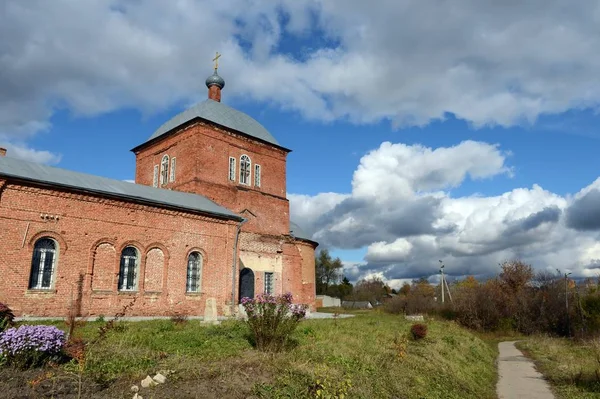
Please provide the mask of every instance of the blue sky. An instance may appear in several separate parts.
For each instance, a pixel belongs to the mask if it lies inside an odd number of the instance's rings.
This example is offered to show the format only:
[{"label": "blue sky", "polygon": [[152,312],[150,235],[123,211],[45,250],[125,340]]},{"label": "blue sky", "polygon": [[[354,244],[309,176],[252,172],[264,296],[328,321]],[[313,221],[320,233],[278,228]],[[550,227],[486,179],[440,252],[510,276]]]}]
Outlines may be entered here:
[{"label": "blue sky", "polygon": [[[323,245],[346,262],[345,272],[352,280],[377,275],[396,285],[410,278],[434,275],[442,257],[451,276],[494,274],[500,261],[520,257],[539,269],[572,271],[576,277],[597,277],[600,272],[600,208],[594,200],[600,189],[599,125],[600,83],[600,34],[597,2],[533,1],[526,4],[502,4],[492,1],[466,1],[452,5],[405,1],[382,1],[377,9],[359,1],[291,1],[229,0],[218,4],[192,0],[173,2],[98,0],[87,3],[65,0],[54,2],[8,0],[0,25],[0,54],[0,142],[12,156],[117,179],[133,179],[135,164],[130,149],[146,140],[158,126],[178,112],[207,97],[204,80],[210,73],[215,50],[222,53],[219,72],[226,82],[222,101],[258,119],[291,153],[288,158],[288,190],[292,214]],[[61,15],[78,16],[65,21]]]}]

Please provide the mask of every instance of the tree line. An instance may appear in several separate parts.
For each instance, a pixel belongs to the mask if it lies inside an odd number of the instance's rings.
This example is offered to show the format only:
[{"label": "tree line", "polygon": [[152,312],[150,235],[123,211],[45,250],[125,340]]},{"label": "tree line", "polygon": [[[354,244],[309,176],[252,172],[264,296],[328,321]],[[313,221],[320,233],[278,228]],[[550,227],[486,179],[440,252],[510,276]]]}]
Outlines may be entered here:
[{"label": "tree line", "polygon": [[506,261],[499,265],[499,273],[485,281],[478,281],[473,275],[449,284],[450,295],[446,294],[445,303],[441,303],[441,286],[432,284],[424,277],[405,284],[396,291],[377,278],[359,281],[354,286],[342,274],[342,261],[338,258],[333,259],[327,250],[322,250],[316,259],[317,294],[329,295],[346,300],[369,301],[373,304],[382,303],[386,311],[399,314],[430,314],[453,320],[466,327],[482,331],[515,331],[526,334],[543,333],[564,336],[588,336],[600,333],[600,280],[587,279],[578,283],[559,272],[535,271],[531,265],[519,260]]}]

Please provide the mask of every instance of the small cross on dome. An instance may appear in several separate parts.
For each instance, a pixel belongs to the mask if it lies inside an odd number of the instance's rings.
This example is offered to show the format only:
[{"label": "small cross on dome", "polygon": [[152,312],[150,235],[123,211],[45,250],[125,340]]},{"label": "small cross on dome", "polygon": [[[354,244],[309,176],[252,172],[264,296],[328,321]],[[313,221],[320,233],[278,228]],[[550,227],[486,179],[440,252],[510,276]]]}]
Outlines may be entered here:
[{"label": "small cross on dome", "polygon": [[218,60],[221,56],[222,55],[217,52],[216,53],[215,59],[214,57],[213,60],[215,63],[214,69],[217,70],[218,68]]}]

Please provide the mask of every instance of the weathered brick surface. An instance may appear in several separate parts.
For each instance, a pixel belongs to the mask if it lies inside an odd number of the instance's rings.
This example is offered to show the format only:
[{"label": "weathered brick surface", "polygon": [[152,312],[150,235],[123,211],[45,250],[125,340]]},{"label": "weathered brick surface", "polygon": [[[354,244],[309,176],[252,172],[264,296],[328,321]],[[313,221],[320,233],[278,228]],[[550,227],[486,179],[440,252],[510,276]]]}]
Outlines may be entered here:
[{"label": "weathered brick surface", "polygon": [[[215,297],[221,307],[230,303],[231,288],[231,266],[236,223],[207,217],[94,197],[8,183],[0,197],[0,217],[2,248],[0,252],[0,271],[4,277],[0,281],[0,301],[5,301],[19,315],[64,315],[68,313],[72,297],[82,296],[82,314],[114,314],[135,296],[139,297],[131,313],[137,315],[167,315],[177,310],[192,315],[202,315],[206,298]],[[53,289],[47,291],[28,291],[28,284],[34,243],[40,237],[51,237],[57,241],[59,248]],[[121,292],[117,291],[120,254],[127,245],[135,246],[140,253],[137,293]],[[187,257],[193,248],[205,254],[202,278],[201,294],[186,294]],[[81,274],[85,278],[81,293],[77,288],[77,280]],[[58,215],[58,220],[41,219],[43,214]]]}]

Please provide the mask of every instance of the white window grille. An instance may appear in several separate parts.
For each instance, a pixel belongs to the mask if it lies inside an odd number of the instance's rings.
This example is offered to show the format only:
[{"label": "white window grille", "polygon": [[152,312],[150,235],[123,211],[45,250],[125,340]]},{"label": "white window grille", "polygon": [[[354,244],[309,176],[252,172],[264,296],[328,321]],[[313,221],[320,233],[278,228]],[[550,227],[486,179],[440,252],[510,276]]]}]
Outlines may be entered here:
[{"label": "white window grille", "polygon": [[186,283],[186,292],[200,292],[200,287],[202,271],[202,261],[203,263],[202,255],[198,252],[192,252],[188,258],[187,274]]},{"label": "white window grille", "polygon": [[29,285],[29,289],[49,289],[52,287],[52,283],[55,265],[57,245],[55,241],[49,238],[41,238],[35,242],[34,248]]},{"label": "white window grille", "polygon": [[169,173],[168,174],[169,164],[169,157],[168,155],[164,155],[161,162],[161,166],[160,183],[161,186],[166,184],[168,183],[168,179]]},{"label": "white window grille", "polygon": [[159,165],[155,165],[154,167],[153,174],[153,187],[158,187],[159,171]]},{"label": "white window grille", "polygon": [[250,158],[246,155],[242,155],[240,159],[240,182],[241,184],[250,185],[251,183],[251,162]]},{"label": "white window grille", "polygon": [[254,179],[255,177],[255,185],[256,187],[260,187],[261,185],[261,167],[259,164],[255,164]]},{"label": "white window grille", "polygon": [[118,289],[121,291],[134,291],[137,289],[138,259],[138,251],[133,247],[126,247],[122,252],[120,266]]},{"label": "white window grille", "polygon": [[274,291],[274,273],[270,272],[265,272],[264,288],[265,294],[267,294],[272,295]]},{"label": "white window grille", "polygon": [[170,182],[174,182],[175,181],[176,167],[176,157],[172,157],[171,160],[170,178]]},{"label": "white window grille", "polygon": [[230,157],[229,160],[229,180],[231,181],[235,181],[236,179],[236,158],[232,157]]}]

